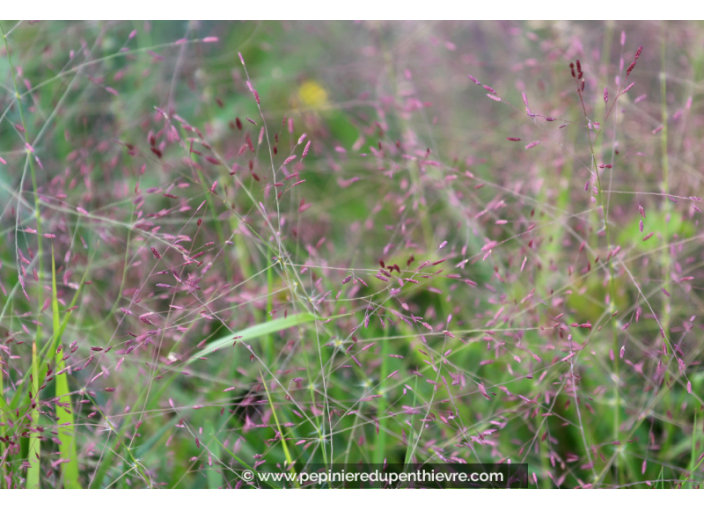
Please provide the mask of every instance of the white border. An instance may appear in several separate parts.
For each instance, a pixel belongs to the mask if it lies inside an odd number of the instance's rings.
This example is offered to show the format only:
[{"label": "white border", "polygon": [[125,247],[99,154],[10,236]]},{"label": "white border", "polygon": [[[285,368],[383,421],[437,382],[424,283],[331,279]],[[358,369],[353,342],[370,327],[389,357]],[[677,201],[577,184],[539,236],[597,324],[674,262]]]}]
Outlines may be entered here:
[{"label": "white border", "polygon": [[530,510],[551,508],[557,505],[574,510],[601,508],[621,508],[624,504],[644,510],[699,502],[696,491],[637,491],[589,490],[576,493],[572,491],[500,490],[351,490],[344,492],[324,489],[320,490],[278,491],[273,490],[215,491],[176,490],[156,491],[114,490],[103,498],[87,491],[3,491],[2,501],[9,508],[49,508],[56,510],[96,507],[102,510],[123,509],[129,505],[130,510],[152,509],[185,510],[200,510],[209,509],[228,510],[237,508],[294,510],[315,508],[358,509],[370,504],[373,509],[401,508],[405,510],[449,508],[487,510],[512,509]]},{"label": "white border", "polygon": [[504,0],[496,2],[457,0],[397,0],[393,1],[365,0],[352,0],[347,2],[272,0],[229,1],[199,0],[195,3],[191,0],[114,0],[110,2],[100,2],[93,0],[34,0],[30,2],[3,0],[1,14],[3,19],[84,19],[146,19],[257,20],[262,19],[315,20],[338,19],[350,20],[354,19],[455,20],[521,20],[525,19],[568,20],[586,20],[600,18],[617,20],[704,19],[704,3],[690,0],[670,0],[666,2],[614,2],[610,0],[532,1]]}]

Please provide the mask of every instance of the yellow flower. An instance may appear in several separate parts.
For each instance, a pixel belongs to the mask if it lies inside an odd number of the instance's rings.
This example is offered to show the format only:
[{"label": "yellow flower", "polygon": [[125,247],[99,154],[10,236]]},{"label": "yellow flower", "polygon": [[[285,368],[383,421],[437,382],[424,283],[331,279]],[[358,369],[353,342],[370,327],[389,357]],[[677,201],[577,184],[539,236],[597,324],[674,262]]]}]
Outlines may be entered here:
[{"label": "yellow flower", "polygon": [[327,91],[316,81],[312,80],[307,80],[299,87],[298,92],[299,97],[306,106],[314,108],[322,107],[327,103],[328,99]]}]

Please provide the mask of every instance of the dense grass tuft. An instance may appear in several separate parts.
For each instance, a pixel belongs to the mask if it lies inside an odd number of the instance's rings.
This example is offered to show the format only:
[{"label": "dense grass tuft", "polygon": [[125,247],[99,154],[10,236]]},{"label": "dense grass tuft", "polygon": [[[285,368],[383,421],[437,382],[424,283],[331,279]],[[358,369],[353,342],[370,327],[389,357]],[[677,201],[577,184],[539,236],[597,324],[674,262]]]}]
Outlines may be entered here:
[{"label": "dense grass tuft", "polygon": [[702,482],[702,277],[699,197],[702,183],[704,31],[696,23],[501,23],[1,22],[5,45],[0,55],[0,488],[240,488],[281,484],[243,481],[242,470],[302,472],[309,464],[411,463],[528,463],[531,487],[699,487]]}]

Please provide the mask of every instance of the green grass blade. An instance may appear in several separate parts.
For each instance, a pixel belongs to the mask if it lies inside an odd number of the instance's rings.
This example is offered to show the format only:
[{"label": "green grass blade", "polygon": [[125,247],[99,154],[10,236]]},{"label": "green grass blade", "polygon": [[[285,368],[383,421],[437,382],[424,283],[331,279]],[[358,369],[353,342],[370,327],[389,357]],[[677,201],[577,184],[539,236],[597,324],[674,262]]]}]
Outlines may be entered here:
[{"label": "green grass blade", "polygon": [[[81,488],[78,478],[79,474],[75,430],[75,424],[68,382],[67,373],[62,373],[56,376],[56,395],[61,405],[56,407],[58,430],[59,448],[62,458],[69,461],[60,465],[65,488],[72,489],[77,489]],[[54,333],[54,342],[61,346],[61,337],[63,330],[59,317],[54,250],[52,244],[52,314]],[[60,372],[66,367],[63,358],[63,352],[56,352],[56,372]]]},{"label": "green grass blade", "polygon": [[389,372],[388,365],[389,365],[390,343],[390,330],[388,323],[384,329],[382,349],[382,361],[378,392],[383,396],[378,400],[377,419],[380,424],[380,430],[376,438],[374,453],[374,463],[381,465],[384,461],[387,449],[387,433],[384,427],[383,421],[388,407],[388,400],[385,387],[387,383],[386,379]]},{"label": "green grass blade", "polygon": [[[267,385],[260,371],[260,376],[267,396],[277,428],[280,438],[281,444],[283,448],[286,460],[288,464],[290,472],[295,475],[296,472],[294,467],[294,463],[291,455],[288,449],[283,431],[280,423]],[[300,486],[296,478],[295,484],[297,488]]]},{"label": "green grass blade", "polygon": [[[217,470],[215,466],[211,466],[207,471],[208,488],[213,489],[217,489],[225,485],[222,474]],[[220,445],[216,443],[209,445],[210,454],[216,459],[220,459],[221,452]],[[208,433],[212,438],[216,438],[216,433],[214,421],[208,424]]]},{"label": "green grass blade", "polygon": [[[27,458],[30,465],[28,468],[26,486],[29,489],[40,489],[40,468],[41,446],[38,431],[30,433],[29,444],[29,448]],[[39,380],[38,375],[39,373],[38,368],[36,346],[36,340],[32,347],[32,401],[38,402]],[[37,404],[30,412],[32,426],[36,428],[39,422],[39,407]]]},{"label": "green grass blade", "polygon": [[216,340],[207,345],[204,349],[193,355],[185,364],[189,364],[201,357],[203,357],[221,348],[232,345],[234,336],[242,337],[236,341],[244,341],[251,340],[299,325],[314,321],[317,317],[309,313],[302,313],[300,314],[292,315],[285,318],[281,318],[270,321],[247,328],[241,331]]}]

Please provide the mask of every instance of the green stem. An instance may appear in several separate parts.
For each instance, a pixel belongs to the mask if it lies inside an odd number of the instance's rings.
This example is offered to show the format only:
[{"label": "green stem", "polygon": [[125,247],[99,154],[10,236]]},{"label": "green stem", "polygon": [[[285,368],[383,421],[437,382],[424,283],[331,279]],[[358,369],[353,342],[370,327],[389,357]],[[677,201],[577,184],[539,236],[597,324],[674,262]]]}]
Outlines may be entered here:
[{"label": "green stem", "polygon": [[[3,38],[17,102],[31,174],[34,195],[37,243],[37,276],[39,281],[38,290],[38,310],[40,314],[43,304],[43,277],[42,264],[43,256],[40,205],[34,161],[30,152],[30,147],[22,105],[21,98],[17,85],[15,72],[6,35],[0,25]],[[40,449],[39,432],[31,432],[30,437],[30,446],[28,456],[29,467],[27,478],[27,488],[39,488],[39,465]],[[36,334],[32,349],[32,372],[33,376],[32,389],[35,406],[30,414],[32,425],[37,427],[39,416],[39,399],[38,394],[39,388],[37,350],[37,343],[41,338],[41,327],[37,323]]]},{"label": "green stem", "polygon": [[[385,381],[388,375],[388,371],[390,347],[390,327],[387,320],[384,330],[384,337],[382,343],[382,360],[379,387],[379,392],[382,396],[378,400],[377,419],[380,423],[388,407],[388,400],[386,396]],[[385,458],[386,450],[387,434],[385,428],[380,426],[380,430],[376,440],[374,454],[374,462],[377,464],[382,464]]]},{"label": "green stem", "polygon": [[[669,171],[668,148],[668,119],[666,81],[665,61],[666,55],[666,26],[664,21],[662,26],[661,55],[661,70],[660,77],[661,99],[661,118],[662,124],[661,137],[661,150],[662,180],[661,185],[662,191],[665,195],[669,195]],[[662,210],[665,216],[664,228],[662,242],[662,259],[661,259],[663,279],[663,288],[670,294],[670,258],[668,246],[669,242],[669,220],[668,216],[671,210],[669,196],[663,197]],[[668,335],[671,311],[668,300],[663,299],[661,313],[661,326],[665,335]]]},{"label": "green stem", "polygon": [[[608,253],[607,257],[608,259],[607,263],[609,275],[610,288],[608,312],[615,312],[615,307],[616,291],[613,270],[613,263],[610,255],[611,249],[611,238],[608,217],[607,205],[604,198],[605,192],[601,182],[598,165],[595,152],[584,101],[581,88],[578,88],[578,93],[582,106],[585,124],[589,141],[591,158],[591,164],[597,178],[598,194],[603,216],[604,227]],[[612,348],[614,356],[613,367],[615,380],[614,389],[614,417],[613,426],[614,440],[619,442],[620,430],[620,396],[619,392],[620,378],[619,355],[617,325],[616,321],[612,321]],[[618,456],[614,462],[614,468],[618,473]]]},{"label": "green stem", "polygon": [[[268,264],[267,271],[267,300],[266,311],[264,319],[264,323],[272,319],[273,303],[273,265],[271,259],[273,253],[270,245],[267,244],[267,258],[266,263]],[[273,363],[275,356],[273,335],[267,335],[264,340],[266,351],[266,357],[267,361],[270,365]]]}]

